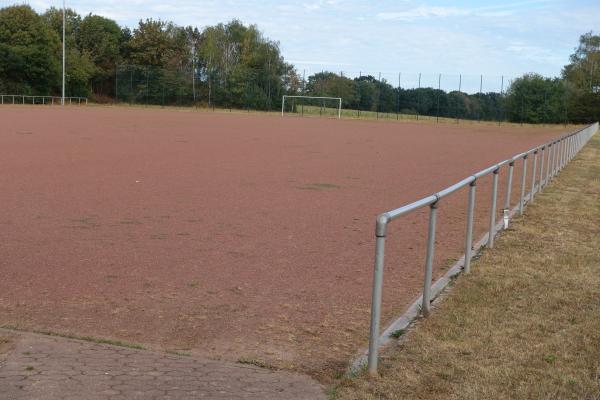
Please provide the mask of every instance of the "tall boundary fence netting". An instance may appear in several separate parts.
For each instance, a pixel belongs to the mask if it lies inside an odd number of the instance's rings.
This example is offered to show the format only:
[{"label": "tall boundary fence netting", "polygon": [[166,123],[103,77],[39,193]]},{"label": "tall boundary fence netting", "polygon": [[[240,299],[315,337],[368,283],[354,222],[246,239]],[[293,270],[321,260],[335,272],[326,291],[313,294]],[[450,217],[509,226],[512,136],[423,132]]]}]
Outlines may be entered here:
[{"label": "tall boundary fence netting", "polygon": [[264,68],[247,68],[243,70],[219,70],[211,68],[201,67],[193,69],[181,68],[175,69],[152,66],[134,65],[121,65],[116,67],[115,85],[116,101],[133,104],[172,106],[197,106],[215,109],[217,108],[264,111],[278,111],[281,107],[282,96],[288,94],[293,95],[299,93],[286,91],[286,76]]},{"label": "tall boundary fence netting", "polygon": [[[430,313],[431,303],[447,284],[451,277],[461,272],[469,273],[472,257],[483,245],[493,249],[495,236],[502,230],[507,228],[513,216],[523,214],[525,206],[529,203],[533,203],[535,198],[581,149],[598,130],[598,122],[584,128],[518,154],[473,174],[454,184],[436,193],[396,209],[381,214],[377,217],[375,233],[376,238],[372,296],[371,319],[367,356],[368,370],[372,375],[377,373],[379,348],[390,341],[393,333],[406,327],[420,314],[426,316]],[[402,217],[427,207],[429,211],[428,225],[426,238],[424,276],[422,294],[409,308],[402,317],[398,318],[380,334],[384,263],[389,225]],[[438,211],[442,207],[449,196],[467,187],[466,227],[464,245],[464,255],[444,276],[434,283],[432,281]],[[492,188],[489,203],[489,211],[488,232],[474,244],[473,235],[473,223],[475,211],[478,182],[486,176],[492,176]],[[506,173],[506,179],[502,181],[506,184],[505,199],[498,199],[500,173]],[[497,221],[498,208],[501,208],[500,222]],[[360,358],[355,365],[364,363],[364,358]],[[516,204],[512,201],[514,194],[518,197]],[[516,174],[515,169],[518,165],[520,174]]]},{"label": "tall boundary fence netting", "polygon": [[348,118],[395,119],[433,120],[437,122],[444,122],[465,120],[502,122],[507,120],[505,109],[505,101],[510,78],[500,75],[496,76],[431,73],[425,73],[350,71],[331,72],[327,71],[301,70],[301,91],[303,95],[337,97],[343,98],[341,116]]},{"label": "tall boundary fence netting", "polygon": [[[267,111],[277,112],[282,108],[283,95],[319,98],[342,98],[340,118],[425,120],[437,122],[482,121],[551,124],[574,122],[596,121],[597,112],[574,120],[568,116],[574,112],[569,110],[569,88],[562,81],[533,74],[518,78],[502,75],[355,71],[337,71],[306,69],[300,70],[291,66],[276,69],[270,63],[253,65],[201,63],[196,67],[165,67],[138,65],[120,65],[115,69],[115,101],[133,104],[170,106],[195,106],[209,108]],[[328,116],[323,105],[316,106],[297,113],[302,116]]]},{"label": "tall boundary fence netting", "polygon": [[[62,96],[22,95],[0,94],[0,105],[15,104],[27,104],[58,105],[62,104]],[[88,97],[64,97],[64,104],[73,105],[77,105],[88,104]]]}]

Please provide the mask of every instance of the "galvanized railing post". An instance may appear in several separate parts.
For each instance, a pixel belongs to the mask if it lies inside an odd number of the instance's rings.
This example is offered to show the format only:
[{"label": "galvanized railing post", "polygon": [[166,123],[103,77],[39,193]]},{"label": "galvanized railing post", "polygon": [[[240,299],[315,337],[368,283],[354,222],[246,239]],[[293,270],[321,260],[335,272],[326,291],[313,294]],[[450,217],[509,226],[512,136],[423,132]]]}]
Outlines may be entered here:
[{"label": "galvanized railing post", "polygon": [[564,139],[560,139],[559,146],[560,152],[558,170],[559,172],[563,169],[564,165]]},{"label": "galvanized railing post", "polygon": [[553,143],[550,143],[548,149],[548,159],[546,171],[545,186],[548,185],[550,179],[552,164],[552,158],[554,146]]},{"label": "galvanized railing post", "polygon": [[570,147],[569,160],[572,160],[574,155],[574,150],[575,136],[571,136],[570,141]]},{"label": "galvanized railing post", "polygon": [[387,226],[389,222],[388,216],[384,214],[377,217],[376,228],[376,242],[372,297],[371,317],[369,343],[368,360],[368,372],[373,375],[377,373],[378,355],[378,342],[380,326],[381,312],[381,305],[383,280],[385,248],[385,244],[387,233]]},{"label": "galvanized railing post", "polygon": [[523,165],[522,174],[521,185],[519,203],[519,214],[522,215],[524,210],[525,198],[526,184],[527,166],[528,154],[523,155]]},{"label": "galvanized railing post", "polygon": [[512,185],[514,169],[514,160],[511,160],[509,163],[507,182],[506,196],[504,206],[504,210],[510,210],[511,199],[512,191]]},{"label": "galvanized railing post", "polygon": [[425,269],[422,302],[422,311],[423,315],[427,316],[430,314],[431,300],[431,293],[432,271],[434,255],[435,243],[436,226],[438,202],[436,201],[430,205],[430,211],[428,231],[428,236]]},{"label": "galvanized railing post", "polygon": [[496,220],[496,213],[497,193],[498,181],[499,167],[493,171],[492,192],[492,200],[490,214],[490,220],[488,242],[488,247],[493,249],[494,243],[495,230]]},{"label": "galvanized railing post", "polygon": [[563,139],[562,154],[562,162],[561,169],[563,169],[565,167],[566,163],[566,159],[567,139]]},{"label": "galvanized railing post", "polygon": [[470,183],[468,195],[467,218],[467,226],[466,233],[465,250],[464,271],[466,274],[470,273],[470,267],[472,255],[472,250],[473,246],[472,244],[474,212],[477,182],[476,179]]},{"label": "galvanized railing post", "polygon": [[554,147],[553,164],[552,173],[552,177],[553,179],[556,175],[557,167],[558,163],[558,159],[559,151],[558,153],[559,148],[559,144],[558,139],[555,143]]},{"label": "galvanized railing post", "polygon": [[532,171],[531,175],[532,177],[531,182],[530,203],[533,203],[536,190],[536,177],[537,165],[538,151],[536,148],[533,153],[533,158]]},{"label": "galvanized railing post", "polygon": [[555,147],[553,159],[553,168],[552,175],[553,179],[555,177],[557,173],[557,169],[559,156],[559,142],[557,139],[555,146],[553,147]]},{"label": "galvanized railing post", "polygon": [[546,147],[545,145],[541,147],[540,167],[539,184],[539,192],[543,191],[544,183],[544,165],[545,151]]},{"label": "galvanized railing post", "polygon": [[561,171],[565,165],[565,149],[566,139],[564,138],[561,139],[560,150],[560,164],[558,170]]},{"label": "galvanized railing post", "polygon": [[565,152],[566,142],[565,138],[562,138],[560,142],[560,162],[559,171],[563,171],[562,170],[565,166]]},{"label": "galvanized railing post", "polygon": [[554,166],[552,169],[552,177],[553,179],[556,175],[558,171],[558,167],[560,164],[560,140],[557,140],[555,145],[557,149],[554,149],[554,158],[553,162]]}]

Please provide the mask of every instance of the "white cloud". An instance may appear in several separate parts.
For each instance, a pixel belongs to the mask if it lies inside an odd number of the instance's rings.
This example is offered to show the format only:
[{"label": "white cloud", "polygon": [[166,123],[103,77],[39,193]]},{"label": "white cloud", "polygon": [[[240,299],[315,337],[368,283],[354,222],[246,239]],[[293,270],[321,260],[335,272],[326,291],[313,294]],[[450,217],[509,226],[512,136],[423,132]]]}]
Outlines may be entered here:
[{"label": "white cloud", "polygon": [[436,18],[442,18],[463,16],[494,17],[506,17],[514,14],[525,6],[532,6],[546,4],[554,0],[530,0],[524,1],[487,6],[466,8],[454,7],[421,5],[413,8],[400,11],[388,11],[380,12],[375,16],[381,20],[389,20],[412,21],[417,19]]},{"label": "white cloud", "polygon": [[354,64],[348,63],[336,62],[332,61],[312,60],[308,60],[295,59],[291,60],[287,60],[290,62],[294,64],[301,65],[307,65],[328,66],[351,66]]},{"label": "white cloud", "polygon": [[[389,80],[397,79],[397,71],[404,71],[402,80],[411,85],[417,75],[408,73],[418,71],[431,74],[434,85],[437,71],[443,72],[442,81],[458,82],[458,72],[475,77],[471,81],[478,85],[478,75],[517,75],[522,72],[537,71],[545,75],[558,74],[576,45],[579,35],[597,27],[597,16],[600,12],[600,2],[591,0],[476,0],[456,2],[445,0],[175,0],[168,2],[161,0],[67,0],[67,5],[83,15],[94,13],[115,19],[119,24],[134,28],[140,19],[150,18],[174,21],[178,25],[192,25],[200,28],[237,18],[247,24],[257,24],[267,37],[280,42],[283,55],[301,70],[316,72],[325,69],[364,72],[390,71]],[[26,2],[42,13],[51,5],[62,6],[61,0],[0,0],[0,4]]]},{"label": "white cloud", "polygon": [[388,12],[381,12],[377,14],[377,18],[383,20],[395,20],[410,21],[421,18],[446,17],[468,15],[469,11],[465,9],[450,7],[424,6],[420,6],[415,8],[404,11]]}]

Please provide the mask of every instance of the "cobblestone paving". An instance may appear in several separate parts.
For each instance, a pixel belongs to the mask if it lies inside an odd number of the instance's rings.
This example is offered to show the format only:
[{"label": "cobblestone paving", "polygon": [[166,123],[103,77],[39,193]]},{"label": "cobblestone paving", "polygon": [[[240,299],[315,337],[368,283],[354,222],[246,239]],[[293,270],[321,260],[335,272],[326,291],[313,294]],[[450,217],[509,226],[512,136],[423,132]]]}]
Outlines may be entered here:
[{"label": "cobblestone paving", "polygon": [[173,400],[188,399],[259,399],[263,400],[280,399],[326,399],[318,384],[305,376],[278,371],[272,371],[245,365],[126,348],[34,334],[10,332],[16,338],[14,347],[0,366],[0,399],[88,400],[155,399]]}]

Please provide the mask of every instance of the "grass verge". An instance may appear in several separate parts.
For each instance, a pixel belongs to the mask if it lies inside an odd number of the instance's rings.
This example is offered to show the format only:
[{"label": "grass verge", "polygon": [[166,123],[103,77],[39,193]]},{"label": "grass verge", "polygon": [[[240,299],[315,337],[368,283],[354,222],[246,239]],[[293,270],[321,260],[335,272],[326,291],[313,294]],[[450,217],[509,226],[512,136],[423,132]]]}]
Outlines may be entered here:
[{"label": "grass verge", "polygon": [[418,321],[397,343],[383,352],[379,377],[360,376],[343,380],[330,392],[335,399],[524,399],[600,399],[600,133],[586,147],[536,199],[528,208],[524,217],[515,219],[510,229],[504,232],[493,251],[485,250],[480,259],[473,263],[473,273],[460,277],[429,318]]}]

